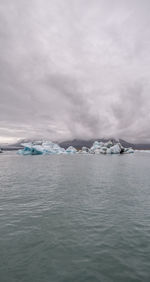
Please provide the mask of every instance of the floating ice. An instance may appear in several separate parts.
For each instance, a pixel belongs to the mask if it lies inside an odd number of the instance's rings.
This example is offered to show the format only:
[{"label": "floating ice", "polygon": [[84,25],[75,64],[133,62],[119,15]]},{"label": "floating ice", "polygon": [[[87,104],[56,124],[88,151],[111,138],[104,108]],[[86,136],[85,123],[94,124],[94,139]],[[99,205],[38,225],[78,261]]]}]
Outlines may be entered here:
[{"label": "floating ice", "polygon": [[106,143],[95,141],[92,146],[89,150],[90,153],[97,154],[113,154],[132,153],[135,151],[131,148],[125,148],[118,142],[117,144],[113,144],[112,141],[109,141]]},{"label": "floating ice", "polygon": [[70,154],[74,154],[77,153],[77,149],[72,146],[70,146],[66,149],[66,153]]},{"label": "floating ice", "polygon": [[90,153],[89,148],[88,148],[84,146],[85,147],[81,147],[83,148],[77,152],[80,154],[86,154]]},{"label": "floating ice", "polygon": [[81,151],[77,151],[77,149],[72,146],[69,146],[66,150],[57,144],[50,141],[40,142],[42,141],[37,141],[33,143],[32,142],[26,143],[21,143],[24,148],[24,149],[18,151],[19,154],[26,155],[31,155],[50,154],[74,154],[78,153],[83,154],[120,154],[124,153],[125,154],[134,153],[134,150],[131,148],[124,148],[119,142],[115,144],[113,144],[111,140],[106,143],[95,141],[90,149],[86,147],[82,147]]},{"label": "floating ice", "polygon": [[124,148],[124,153],[126,154],[130,153],[134,153],[134,150],[131,148]]},{"label": "floating ice", "polygon": [[57,144],[54,143],[50,141],[47,141],[40,144],[39,146],[36,142],[32,143],[22,143],[22,147],[23,145],[24,149],[19,150],[18,153],[24,155],[31,155],[48,154],[61,154],[66,152],[64,148],[62,148]]}]

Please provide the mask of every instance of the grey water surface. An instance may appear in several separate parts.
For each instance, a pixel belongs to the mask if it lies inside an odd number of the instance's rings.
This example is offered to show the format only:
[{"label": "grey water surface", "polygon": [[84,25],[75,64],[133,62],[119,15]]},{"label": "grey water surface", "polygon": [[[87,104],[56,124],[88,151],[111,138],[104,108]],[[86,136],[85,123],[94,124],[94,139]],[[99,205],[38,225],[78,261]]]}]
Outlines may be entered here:
[{"label": "grey water surface", "polygon": [[20,156],[13,152],[6,152],[0,155],[0,282],[94,282],[98,281],[107,282],[129,282],[133,281],[150,282],[150,153],[137,153],[130,155],[66,155],[32,156]]}]

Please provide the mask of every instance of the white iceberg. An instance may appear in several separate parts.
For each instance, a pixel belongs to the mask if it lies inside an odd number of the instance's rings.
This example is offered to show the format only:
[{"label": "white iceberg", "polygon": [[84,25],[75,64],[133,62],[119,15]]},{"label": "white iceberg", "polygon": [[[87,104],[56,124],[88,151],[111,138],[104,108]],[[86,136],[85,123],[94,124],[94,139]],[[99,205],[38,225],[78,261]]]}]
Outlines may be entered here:
[{"label": "white iceberg", "polygon": [[134,150],[131,148],[124,148],[119,142],[115,144],[114,145],[112,141],[110,141],[106,142],[106,143],[95,141],[92,146],[89,150],[90,153],[97,154],[118,154],[127,153],[125,154],[130,153],[134,153]]},{"label": "white iceberg", "polygon": [[77,153],[77,149],[72,146],[70,146],[66,149],[66,153],[70,154],[74,154]]},{"label": "white iceberg", "polygon": [[134,153],[134,150],[131,148],[124,148],[124,153],[127,154]]},{"label": "white iceberg", "polygon": [[81,147],[83,148],[78,152],[81,154],[88,154],[89,152],[89,148],[88,148],[84,146],[85,147]]},{"label": "white iceberg", "polygon": [[120,154],[122,150],[122,147],[120,143],[118,143],[108,148],[107,149],[106,153],[109,154]]}]

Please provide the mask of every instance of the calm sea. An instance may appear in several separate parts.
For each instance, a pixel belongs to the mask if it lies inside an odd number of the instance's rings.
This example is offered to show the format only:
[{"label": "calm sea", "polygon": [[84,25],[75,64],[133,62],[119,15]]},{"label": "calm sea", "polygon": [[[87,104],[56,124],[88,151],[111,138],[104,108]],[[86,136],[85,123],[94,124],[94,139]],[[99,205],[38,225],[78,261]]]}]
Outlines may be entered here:
[{"label": "calm sea", "polygon": [[14,152],[0,153],[0,282],[94,282],[98,281],[107,282],[150,282],[150,153],[137,153],[129,155],[79,155],[19,156]]}]

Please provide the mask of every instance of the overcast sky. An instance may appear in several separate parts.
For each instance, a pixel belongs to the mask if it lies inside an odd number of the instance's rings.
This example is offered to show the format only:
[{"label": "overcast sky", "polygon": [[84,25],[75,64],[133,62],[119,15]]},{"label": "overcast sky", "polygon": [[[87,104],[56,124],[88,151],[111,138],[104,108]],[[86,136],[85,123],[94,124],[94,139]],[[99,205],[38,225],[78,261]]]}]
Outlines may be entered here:
[{"label": "overcast sky", "polygon": [[10,142],[20,138],[47,138],[53,140],[59,140],[77,138],[120,137],[130,141],[143,142],[150,142],[150,5],[150,0],[117,0],[10,0],[0,0],[0,142]]}]

